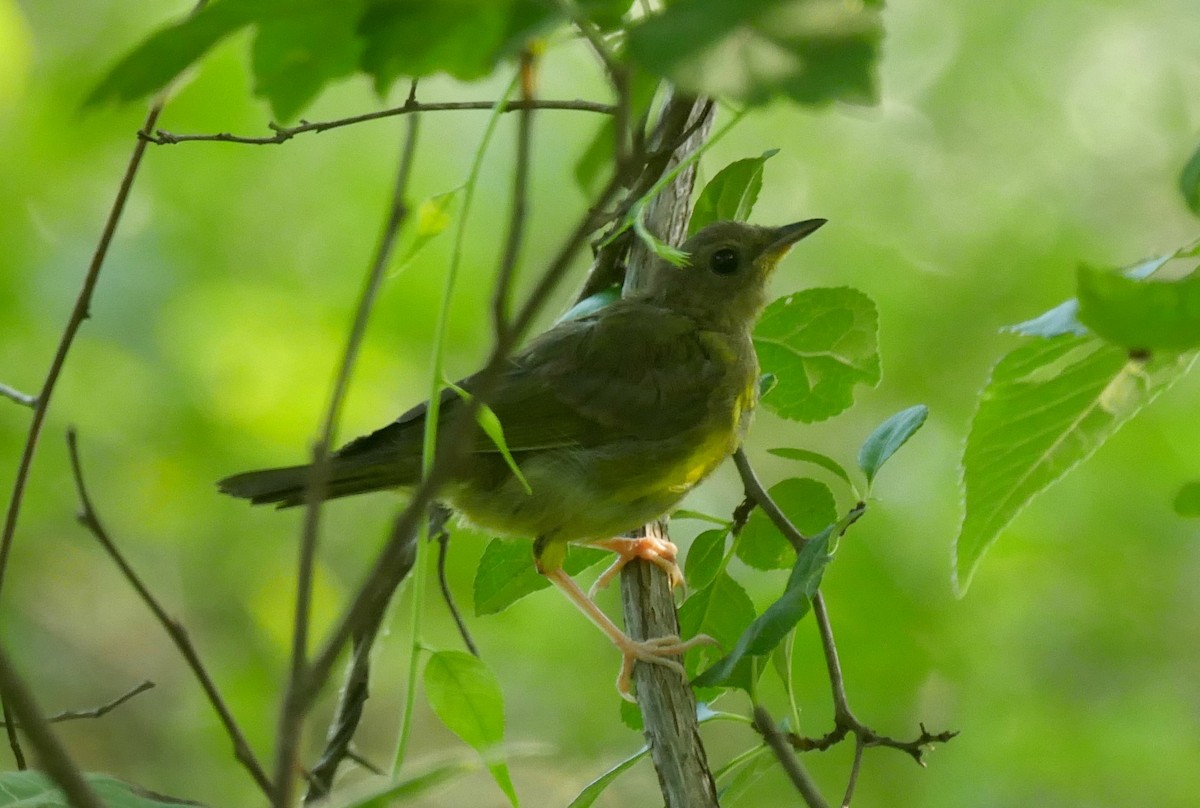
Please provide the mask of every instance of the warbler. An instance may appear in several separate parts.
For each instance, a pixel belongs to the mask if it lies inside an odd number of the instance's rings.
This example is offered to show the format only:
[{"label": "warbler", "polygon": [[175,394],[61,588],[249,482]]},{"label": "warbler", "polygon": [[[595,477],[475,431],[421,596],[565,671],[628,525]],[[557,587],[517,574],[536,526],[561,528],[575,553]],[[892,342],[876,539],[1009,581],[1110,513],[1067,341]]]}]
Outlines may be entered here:
[{"label": "warbler", "polygon": [[[675,563],[676,547],[662,538],[614,539],[663,516],[741,444],[757,402],[759,368],[750,333],[765,304],[767,283],[778,262],[796,242],[823,226],[825,219],[811,219],[774,228],[724,220],[702,228],[680,247],[687,259],[681,268],[656,257],[644,289],[581,318],[559,322],[514,355],[484,400],[499,419],[507,448],[525,480],[515,475],[494,440],[478,427],[466,457],[439,496],[469,522],[493,532],[534,538],[533,556],[539,570],[608,635],[623,655],[617,690],[629,699],[632,667],[638,659],[684,671],[672,657],[709,638],[633,640],[620,630],[562,569],[567,542],[588,543],[615,551],[619,558],[598,583],[606,582],[629,560],[642,557],[668,570],[673,584],[683,579]],[[415,485],[419,480],[427,403],[422,403],[383,428],[348,443],[330,458],[327,498]],[[286,508],[303,503],[309,468],[304,465],[245,472],[219,481],[221,492]],[[465,400],[451,389],[440,399],[439,428],[463,409]],[[470,395],[477,391],[475,375],[457,384]]]}]

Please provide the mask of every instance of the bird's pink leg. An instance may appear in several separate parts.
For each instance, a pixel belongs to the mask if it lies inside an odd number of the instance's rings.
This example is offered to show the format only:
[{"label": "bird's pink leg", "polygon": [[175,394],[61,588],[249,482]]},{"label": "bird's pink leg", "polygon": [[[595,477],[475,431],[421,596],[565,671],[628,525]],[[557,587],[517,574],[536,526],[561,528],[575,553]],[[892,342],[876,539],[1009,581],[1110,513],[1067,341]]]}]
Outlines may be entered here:
[{"label": "bird's pink leg", "polygon": [[684,584],[684,577],[676,561],[678,549],[672,542],[660,536],[652,535],[638,538],[616,538],[583,542],[588,546],[609,550],[617,554],[618,558],[596,579],[588,593],[588,597],[594,597],[598,590],[605,587],[618,575],[625,565],[636,559],[643,559],[661,568],[667,575],[672,588]]}]

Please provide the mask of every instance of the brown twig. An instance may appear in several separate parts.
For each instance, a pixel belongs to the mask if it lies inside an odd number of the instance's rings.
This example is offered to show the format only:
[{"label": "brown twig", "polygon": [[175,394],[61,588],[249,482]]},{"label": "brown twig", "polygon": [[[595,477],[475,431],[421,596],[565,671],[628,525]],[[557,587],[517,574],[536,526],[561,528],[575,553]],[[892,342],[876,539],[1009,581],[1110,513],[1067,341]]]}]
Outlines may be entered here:
[{"label": "brown twig", "polygon": [[763,737],[797,790],[810,808],[828,808],[828,804],[789,746],[787,741],[777,728],[767,710],[760,705],[754,709],[754,727]]},{"label": "brown twig", "polygon": [[74,720],[100,718],[136,696],[155,687],[155,682],[144,680],[133,688],[113,700],[97,707],[77,710],[68,710],[46,718],[47,723],[56,723]]},{"label": "brown twig", "polygon": [[367,274],[316,445],[306,496],[306,512],[301,543],[290,677],[281,711],[274,784],[274,804],[280,808],[291,806],[300,730],[308,706],[295,695],[304,676],[307,654],[308,622],[312,579],[320,511],[329,473],[329,455],[336,426],[363,338],[401,227],[409,212],[405,197],[414,162],[419,116],[411,117],[404,136],[399,165],[383,232]]},{"label": "brown twig", "polygon": [[82,773],[51,730],[47,721],[42,716],[32,694],[23,680],[14,669],[7,653],[0,648],[0,682],[13,713],[39,756],[41,765],[49,776],[63,791],[72,808],[104,808],[104,803],[87,782]]},{"label": "brown twig", "polygon": [[80,511],[76,518],[94,537],[118,567],[123,575],[169,636],[200,684],[233,744],[235,757],[246,769],[264,793],[270,797],[271,783],[203,663],[182,624],[170,616],[130,565],[113,541],[103,525],[87,491],[78,452],[76,432],[72,429],[66,435],[74,480],[80,503]]},{"label": "brown twig", "polygon": [[431,540],[436,540],[438,544],[437,569],[437,574],[439,585],[443,599],[455,623],[464,644],[473,656],[479,657],[480,654],[463,617],[455,601],[449,585],[446,570],[450,535],[445,526],[449,513],[443,510],[443,516],[436,521],[431,515]]},{"label": "brown twig", "polygon": [[[227,132],[208,134],[178,134],[156,129],[152,135],[148,125],[138,134],[144,141],[158,145],[171,145],[188,142],[213,142],[264,145],[281,144],[300,134],[311,132],[321,132],[365,122],[403,115],[424,112],[476,110],[493,110],[496,102],[488,101],[469,102],[409,103],[393,108],[328,121],[312,122],[303,121],[292,128],[269,124],[275,135],[259,137],[235,135]],[[615,109],[613,105],[577,100],[514,100],[505,105],[501,111],[508,112],[525,109],[570,110],[614,115]]]},{"label": "brown twig", "polygon": [[809,540],[798,530],[769,495],[751,466],[743,448],[739,447],[733,455],[733,459],[741,477],[747,499],[753,499],[783,534],[798,554]]},{"label": "brown twig", "polygon": [[32,408],[36,408],[38,400],[37,397],[26,394],[6,384],[0,383],[0,397],[4,397],[24,406]]},{"label": "brown twig", "polygon": [[[504,249],[497,273],[497,279],[492,301],[493,328],[498,342],[504,341],[509,327],[509,316],[508,312],[512,283],[524,234],[527,215],[530,156],[532,135],[533,108],[527,102],[519,114],[515,161],[513,173],[513,187],[509,226]],[[536,59],[528,49],[521,53],[519,72],[522,101],[529,102],[534,100],[536,69]]]}]

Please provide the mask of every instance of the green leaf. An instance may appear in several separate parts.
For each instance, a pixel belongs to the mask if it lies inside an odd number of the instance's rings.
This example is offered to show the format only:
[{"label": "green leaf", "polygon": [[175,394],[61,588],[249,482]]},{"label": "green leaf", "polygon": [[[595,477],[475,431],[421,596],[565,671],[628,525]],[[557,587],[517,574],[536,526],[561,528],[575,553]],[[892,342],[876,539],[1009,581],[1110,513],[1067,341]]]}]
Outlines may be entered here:
[{"label": "green leaf", "polygon": [[1175,498],[1173,504],[1173,508],[1178,515],[1191,518],[1200,517],[1200,481],[1195,481],[1183,485]]},{"label": "green leaf", "polygon": [[601,290],[590,296],[581,300],[559,318],[558,322],[563,322],[580,319],[595,313],[621,298],[621,287],[617,284]]},{"label": "green leaf", "polygon": [[[777,765],[777,761],[770,752],[770,747],[763,745],[754,750],[752,755],[738,766],[734,774],[719,790],[718,799],[719,804],[726,807],[734,805],[747,791],[754,784],[772,768]],[[723,779],[722,775],[717,775],[718,782]]]},{"label": "green leaf", "polygon": [[1179,188],[1189,209],[1195,214],[1200,216],[1200,148],[1197,148],[1185,166],[1180,176]]},{"label": "green leaf", "polygon": [[[494,538],[487,545],[477,567],[474,582],[475,611],[477,616],[499,613],[524,596],[545,588],[551,584],[536,569],[529,540],[522,539],[506,539]],[[575,575],[609,557],[611,553],[597,548],[569,545],[563,567],[568,574]]]},{"label": "green leaf", "polygon": [[481,764],[473,761],[455,761],[436,766],[418,775],[382,785],[373,785],[359,793],[353,794],[345,801],[336,803],[339,808],[388,808],[403,800],[411,800],[421,796],[443,784],[458,779],[479,769]]},{"label": "green leaf", "polygon": [[639,706],[636,702],[632,702],[621,699],[619,706],[619,716],[621,723],[636,732],[641,732],[644,728],[644,720]]},{"label": "green leaf", "polygon": [[[835,498],[827,485],[811,478],[788,478],[769,489],[768,493],[800,531],[806,535],[813,535],[823,530],[837,519]],[[791,544],[760,509],[755,509],[751,514],[737,542],[737,556],[745,563],[757,569],[786,569],[793,566],[796,554]]]},{"label": "green leaf", "polygon": [[[11,806],[15,808],[72,808],[73,805],[51,779],[41,772],[27,770],[0,772],[0,808]],[[148,791],[138,786],[106,775],[96,774],[84,774],[86,780],[107,807],[114,808],[177,808],[181,806],[201,806],[201,803],[167,796]]]},{"label": "green leaf", "polygon": [[878,2],[852,3],[837,0],[676,0],[659,13],[645,18],[629,31],[629,51],[635,62],[693,92],[760,104],[779,94],[803,104],[822,105],[837,100],[871,104],[877,97],[875,70],[882,33]]},{"label": "green leaf", "polygon": [[1030,500],[1091,454],[1120,427],[1177,379],[1192,365],[1193,356],[1156,355],[1147,361],[1131,360],[1125,351],[1093,337],[1062,336],[1048,340],[1037,340],[1018,348],[999,361],[980,397],[962,459],[966,512],[955,545],[955,579],[959,593],[965,592],[982,556],[1000,532]]},{"label": "green leaf", "polygon": [[[649,746],[644,746],[636,752],[618,763],[590,782],[568,806],[568,808],[590,808],[606,789],[624,772],[649,755]],[[622,704],[629,703],[622,700]]]},{"label": "green leaf", "polygon": [[85,101],[86,106],[112,102],[128,102],[149,95],[162,89],[219,42],[273,10],[277,0],[218,0],[205,6],[181,21],[164,27],[149,37],[119,61],[91,92]]},{"label": "green leaf", "polygon": [[708,514],[693,510],[685,509],[677,509],[670,514],[672,519],[688,519],[702,521],[727,527],[732,524],[731,520],[718,517]]},{"label": "green leaf", "polygon": [[698,589],[708,586],[713,580],[720,568],[725,552],[725,540],[728,533],[728,529],[715,529],[705,531],[697,535],[689,548],[685,561],[684,576],[689,586]]},{"label": "green leaf", "polygon": [[362,0],[340,0],[320,4],[302,3],[290,14],[262,20],[252,47],[252,66],[255,77],[255,93],[269,100],[276,121],[289,122],[314,99],[328,82],[355,73],[362,49],[362,41],[356,36],[356,28],[362,12]]},{"label": "green leaf", "polygon": [[778,153],[778,148],[764,152],[760,157],[737,160],[721,169],[705,186],[697,199],[688,227],[688,235],[693,234],[708,224],[723,220],[747,221],[761,190],[763,179],[763,168],[766,160]]},{"label": "green leaf", "polygon": [[453,208],[464,188],[460,187],[447,192],[433,196],[420,202],[416,212],[415,227],[412,231],[411,240],[399,261],[393,275],[401,271],[435,238],[443,233],[453,221]]},{"label": "green leaf", "polygon": [[823,454],[809,450],[785,447],[767,450],[769,453],[783,458],[814,464],[829,471],[853,487],[853,484],[848,473],[838,462]]},{"label": "green leaf", "polygon": [[858,384],[877,385],[881,374],[877,340],[878,318],[874,303],[860,291],[847,287],[810,289],[775,301],[767,307],[754,332],[754,342],[763,370],[778,376],[779,385],[761,400],[766,407],[782,417],[807,423],[827,419],[853,405],[853,388]]},{"label": "green leaf", "polygon": [[1079,319],[1099,337],[1126,348],[1177,351],[1189,350],[1200,345],[1200,271],[1175,281],[1138,281],[1111,270],[1080,266],[1078,273]]},{"label": "green leaf", "polygon": [[831,557],[828,547],[832,531],[832,526],[808,542],[797,557],[783,595],[766,609],[741,635],[733,651],[692,681],[694,687],[720,686],[729,683],[747,657],[768,655],[810,609],[812,598],[819,587],[823,573]]},{"label": "green leaf", "polygon": [[924,405],[915,405],[891,416],[872,432],[862,446],[858,454],[858,464],[866,476],[869,485],[884,463],[920,429],[927,419],[929,409]]},{"label": "green leaf", "polygon": [[[503,431],[503,427],[498,417],[488,404],[480,402],[476,412],[476,420],[478,424],[500,452],[509,468],[525,490],[526,495],[532,495],[532,488],[522,472],[510,451]],[[445,384],[455,392],[463,401],[469,403],[475,398],[464,389],[446,379]]]},{"label": "green leaf", "polygon": [[498,785],[515,808],[519,803],[504,760],[495,754],[504,737],[504,708],[502,692],[494,675],[482,660],[468,653],[457,651],[440,651],[432,654],[426,664],[424,674],[424,689],[431,707],[443,724],[479,753]]},{"label": "green leaf", "polygon": [[[720,648],[732,648],[742,634],[755,618],[754,606],[744,589],[725,572],[719,572],[710,585],[694,592],[679,608],[680,636],[688,638],[704,633],[717,640],[720,646],[704,645],[687,652],[685,665],[690,675],[703,667],[723,655]],[[726,684],[750,691],[753,673],[748,662],[731,672]]]}]

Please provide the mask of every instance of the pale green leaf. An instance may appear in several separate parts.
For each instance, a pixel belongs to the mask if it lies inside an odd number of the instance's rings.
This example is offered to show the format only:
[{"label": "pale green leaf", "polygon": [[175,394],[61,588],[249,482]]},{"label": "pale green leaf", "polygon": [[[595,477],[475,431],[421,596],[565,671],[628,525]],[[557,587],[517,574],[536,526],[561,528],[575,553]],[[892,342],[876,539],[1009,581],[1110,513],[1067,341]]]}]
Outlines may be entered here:
[{"label": "pale green leaf", "polygon": [[858,454],[858,464],[866,476],[869,485],[885,462],[918,431],[925,422],[928,415],[928,408],[924,405],[916,405],[891,416],[875,429],[862,446]]},{"label": "pale green leaf", "polygon": [[731,520],[718,517],[697,511],[688,509],[677,509],[671,513],[671,519],[688,519],[702,521],[727,527],[731,524]]},{"label": "pale green leaf", "polygon": [[684,568],[684,577],[690,587],[700,589],[710,584],[720,568],[725,552],[725,540],[728,533],[727,529],[722,528],[702,532],[696,536],[688,550]]},{"label": "pale green leaf", "polygon": [[724,167],[707,183],[697,199],[688,227],[689,235],[714,222],[725,220],[747,221],[762,187],[765,161],[779,152],[777,148],[765,152],[759,157],[737,160]]},{"label": "pale green leaf", "polygon": [[[526,495],[532,494],[532,489],[509,449],[499,417],[495,413],[486,403],[480,402],[476,412],[476,421],[501,454],[509,468],[525,490]],[[445,379],[445,384],[450,388],[465,402],[469,403],[473,400],[473,396],[463,388]]]},{"label": "pale green leaf", "polygon": [[1065,335],[1049,340],[1036,339],[1001,358],[980,397],[962,460],[962,477],[965,490],[965,516],[955,544],[955,579],[959,591],[964,593],[983,555],[1001,531],[1031,499],[1093,453],[1117,429],[1189,369],[1193,356],[1158,355],[1145,362],[1130,359],[1125,351],[1094,338]]},{"label": "pale green leaf", "polygon": [[881,377],[877,338],[878,318],[874,303],[860,291],[847,287],[809,289],[775,301],[768,306],[754,332],[754,342],[763,370],[778,376],[779,385],[762,399],[763,404],[781,417],[808,422],[823,420],[843,411],[852,405],[854,387],[859,384],[876,385]]},{"label": "pale green leaf", "polygon": [[457,651],[439,651],[431,655],[425,666],[424,687],[430,706],[443,724],[479,753],[498,785],[515,808],[519,803],[506,764],[497,751],[504,738],[504,707],[502,691],[494,675],[482,660],[468,653]]},{"label": "pale green leaf", "polygon": [[[822,482],[809,478],[788,478],[769,489],[768,493],[797,529],[806,535],[815,535],[837,520],[836,502],[831,490]],[[757,569],[787,569],[794,565],[796,551],[770,519],[759,509],[755,509],[751,514],[737,542],[737,556],[745,563]]]},{"label": "pale green leaf", "polygon": [[[70,802],[50,778],[41,772],[26,770],[0,772],[0,808],[73,808],[74,803]],[[85,774],[84,778],[108,808],[178,808],[182,806],[201,806],[201,803],[167,796],[148,791],[138,786],[106,775],[96,774]]]},{"label": "pale green leaf", "polygon": [[[527,595],[550,586],[549,581],[536,570],[530,540],[493,538],[487,545],[477,567],[474,582],[475,614],[481,616],[501,612],[513,603]],[[569,544],[563,568],[569,575],[575,575],[607,558],[612,558],[611,553],[601,549]]]},{"label": "pale green leaf", "polygon": [[848,473],[838,462],[823,454],[811,450],[783,447],[768,450],[768,453],[784,458],[813,464],[825,469],[849,484],[853,486]]},{"label": "pale green leaf", "polygon": [[402,270],[435,238],[445,231],[453,221],[453,209],[464,188],[460,187],[424,200],[418,205],[411,238],[393,274]]},{"label": "pale green leaf", "polygon": [[649,746],[644,746],[636,752],[618,763],[590,782],[568,806],[568,808],[590,808],[606,789],[624,772],[649,755]]}]

